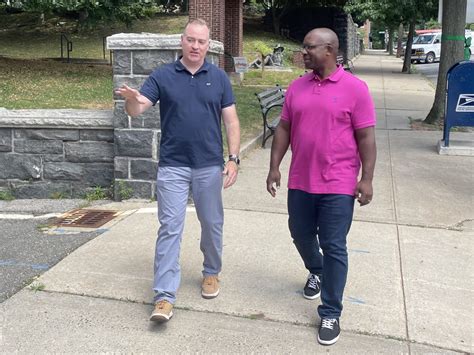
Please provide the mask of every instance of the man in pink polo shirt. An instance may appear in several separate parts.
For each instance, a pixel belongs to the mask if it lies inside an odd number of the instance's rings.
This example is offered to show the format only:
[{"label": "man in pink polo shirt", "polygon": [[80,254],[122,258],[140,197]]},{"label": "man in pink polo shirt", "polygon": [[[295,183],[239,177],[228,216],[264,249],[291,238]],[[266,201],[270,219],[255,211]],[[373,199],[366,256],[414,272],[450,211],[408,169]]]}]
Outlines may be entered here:
[{"label": "man in pink polo shirt", "polygon": [[[267,190],[274,198],[281,179],[279,166],[290,144],[292,152],[288,186],[288,201],[289,229],[295,245],[302,258],[309,275],[303,290],[303,296],[308,299],[315,299],[321,295],[321,305],[317,308],[321,322],[318,332],[318,342],[324,345],[334,344],[339,338],[340,330],[339,319],[343,308],[342,302],[348,267],[346,238],[350,228],[353,216],[354,200],[357,199],[361,206],[369,204],[373,194],[372,182],[376,157],[376,149],[374,127],[376,122],[374,106],[366,84],[335,63],[339,45],[337,36],[331,29],[318,28],[309,32],[304,39],[302,52],[306,68],[313,70],[290,84],[287,91],[281,119],[272,142],[270,168],[267,179]],[[362,165],[362,171],[359,181],[358,176]]]}]

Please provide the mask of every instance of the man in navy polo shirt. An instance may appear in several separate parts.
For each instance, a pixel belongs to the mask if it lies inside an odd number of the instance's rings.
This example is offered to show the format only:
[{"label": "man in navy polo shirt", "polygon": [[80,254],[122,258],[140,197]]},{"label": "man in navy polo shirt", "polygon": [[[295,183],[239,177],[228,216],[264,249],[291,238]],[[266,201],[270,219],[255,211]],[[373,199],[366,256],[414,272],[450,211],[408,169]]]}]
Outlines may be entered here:
[{"label": "man in navy polo shirt", "polygon": [[[175,62],[157,68],[147,79],[140,91],[124,86],[116,91],[125,98],[125,109],[130,116],[138,116],[159,101],[161,121],[161,134],[159,165],[157,176],[157,193],[159,228],[155,254],[153,287],[155,307],[149,320],[167,322],[174,315],[172,311],[180,281],[179,253],[190,186],[201,227],[201,250],[204,255],[201,295],[206,299],[215,298],[220,293],[218,276],[222,263],[222,234],[223,220],[222,187],[227,188],[235,183],[238,172],[240,141],[240,128],[231,85],[225,72],[206,61],[205,57],[209,47],[209,29],[205,21],[197,19],[188,22],[181,37],[182,57]],[[221,116],[225,126],[228,145],[229,159],[224,166],[221,127]]]}]

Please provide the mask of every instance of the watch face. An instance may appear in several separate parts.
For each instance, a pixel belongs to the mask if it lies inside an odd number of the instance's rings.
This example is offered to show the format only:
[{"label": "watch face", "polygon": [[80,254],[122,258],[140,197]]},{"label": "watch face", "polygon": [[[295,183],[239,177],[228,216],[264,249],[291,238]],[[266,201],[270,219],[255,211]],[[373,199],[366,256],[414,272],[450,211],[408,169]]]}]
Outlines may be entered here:
[{"label": "watch face", "polygon": [[229,161],[233,161],[238,165],[240,164],[240,160],[238,156],[232,155],[229,156]]}]

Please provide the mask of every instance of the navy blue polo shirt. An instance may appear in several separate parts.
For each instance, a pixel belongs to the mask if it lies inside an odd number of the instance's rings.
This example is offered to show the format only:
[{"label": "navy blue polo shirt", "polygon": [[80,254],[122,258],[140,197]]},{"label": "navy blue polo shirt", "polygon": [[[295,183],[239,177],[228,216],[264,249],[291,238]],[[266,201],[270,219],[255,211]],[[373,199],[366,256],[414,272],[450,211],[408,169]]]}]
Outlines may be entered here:
[{"label": "navy blue polo shirt", "polygon": [[221,115],[222,109],[232,105],[235,101],[230,82],[225,72],[214,65],[205,61],[201,68],[193,75],[178,60],[173,63],[167,64],[159,67],[149,76],[141,88],[140,93],[151,101],[154,105],[159,101],[161,121],[161,136],[159,166],[167,166],[200,168],[223,164],[223,148],[221,128]]}]

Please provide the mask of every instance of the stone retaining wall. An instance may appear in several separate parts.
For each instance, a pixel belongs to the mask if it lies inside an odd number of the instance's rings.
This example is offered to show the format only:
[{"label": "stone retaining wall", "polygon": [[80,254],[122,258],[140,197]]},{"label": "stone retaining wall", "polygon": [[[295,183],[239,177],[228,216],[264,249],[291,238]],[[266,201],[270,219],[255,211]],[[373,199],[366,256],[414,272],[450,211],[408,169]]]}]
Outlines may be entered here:
[{"label": "stone retaining wall", "polygon": [[357,56],[360,52],[360,44],[359,37],[357,33],[357,28],[350,14],[348,14],[341,12],[334,18],[334,24],[336,32],[339,34],[340,51],[343,56],[345,61],[350,60]]},{"label": "stone retaining wall", "polygon": [[[159,155],[159,145],[161,134],[161,129],[158,105],[136,118],[129,117],[124,110],[124,100],[113,93],[109,93],[114,99],[114,109],[109,111],[85,110],[10,110],[0,109],[0,191],[8,191],[16,198],[38,198],[83,197],[89,191],[98,186],[105,189],[112,187],[115,199],[129,198],[133,197],[151,199],[155,197],[155,184]],[[138,89],[155,68],[178,59],[181,53],[180,35],[136,34],[117,34],[107,38],[107,48],[113,51],[113,78],[114,90],[124,84]],[[217,65],[224,50],[222,43],[211,40],[208,61]]]},{"label": "stone retaining wall", "polygon": [[0,190],[8,191],[16,198],[39,198],[82,197],[93,188],[99,186],[107,190],[113,182],[114,156],[113,115],[111,111],[73,110],[9,110],[1,109],[0,114]]}]

